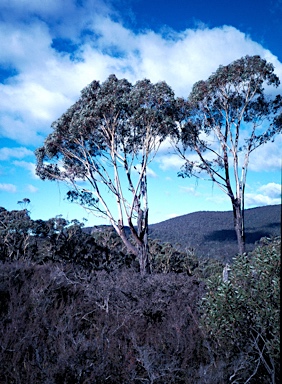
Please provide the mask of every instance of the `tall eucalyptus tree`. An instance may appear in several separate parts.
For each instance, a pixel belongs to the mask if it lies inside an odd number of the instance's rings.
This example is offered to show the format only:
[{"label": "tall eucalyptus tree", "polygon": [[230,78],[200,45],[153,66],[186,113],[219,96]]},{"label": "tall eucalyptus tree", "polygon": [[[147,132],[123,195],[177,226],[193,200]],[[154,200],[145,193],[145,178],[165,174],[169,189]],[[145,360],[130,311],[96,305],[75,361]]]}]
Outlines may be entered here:
[{"label": "tall eucalyptus tree", "polygon": [[[147,79],[137,82],[134,86],[125,79],[118,80],[115,75],[111,75],[106,81],[101,84],[96,80],[82,90],[80,99],[72,106],[56,121],[52,125],[53,131],[46,139],[43,146],[36,150],[37,162],[36,172],[43,179],[56,180],[67,182],[71,187],[68,193],[68,198],[80,204],[89,210],[108,219],[129,251],[136,255],[139,261],[141,274],[144,274],[150,270],[148,248],[148,199],[147,176],[148,164],[152,161],[158,150],[161,143],[175,127],[174,113],[175,103],[174,94],[170,87],[164,82],[153,84]],[[115,209],[110,205],[113,195],[115,199]],[[125,226],[129,226],[130,234],[125,230]]]},{"label": "tall eucalyptus tree", "polygon": [[[275,135],[281,133],[282,127],[282,100],[281,95],[270,95],[274,93],[270,87],[278,88],[280,82],[274,71],[274,66],[258,56],[246,56],[226,66],[221,66],[205,81],[199,81],[194,85],[188,100],[178,99],[180,130],[180,135],[176,141],[175,147],[179,156],[185,161],[179,176],[185,177],[202,177],[205,173],[210,180],[216,183],[219,187],[231,200],[234,218],[234,225],[237,237],[239,253],[243,253],[245,249],[244,202],[247,173],[251,153],[265,143],[274,139]],[[190,150],[197,155],[196,159],[190,156]]]}]

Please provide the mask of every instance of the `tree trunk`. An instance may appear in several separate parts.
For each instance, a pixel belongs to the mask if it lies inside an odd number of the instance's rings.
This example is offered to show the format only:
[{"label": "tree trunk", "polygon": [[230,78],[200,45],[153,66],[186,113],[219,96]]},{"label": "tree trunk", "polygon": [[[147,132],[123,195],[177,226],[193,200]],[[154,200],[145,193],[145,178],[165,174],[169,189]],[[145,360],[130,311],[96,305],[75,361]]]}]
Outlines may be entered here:
[{"label": "tree trunk", "polygon": [[245,232],[244,227],[243,212],[240,205],[237,201],[233,201],[232,204],[233,204],[233,208],[234,226],[237,238],[238,248],[238,250],[239,254],[243,254],[245,251]]},{"label": "tree trunk", "polygon": [[[151,267],[149,257],[148,234],[148,217],[147,198],[147,194],[145,189],[143,189],[144,209],[141,209],[139,206],[137,225],[137,247],[138,253],[137,255],[140,267],[140,272],[143,277],[146,274],[151,273]],[[147,185],[145,180],[144,185]]]},{"label": "tree trunk", "polygon": [[148,209],[144,214],[144,211],[140,209],[138,215],[137,228],[134,227],[130,217],[128,219],[128,223],[132,236],[134,240],[135,244],[133,244],[129,241],[124,232],[124,238],[122,237],[123,241],[129,250],[131,250],[133,254],[135,254],[138,260],[140,268],[140,272],[143,277],[146,273],[151,273],[151,267],[149,257],[148,234]]},{"label": "tree trunk", "polygon": [[148,245],[145,242],[137,246],[138,250],[138,255],[137,255],[140,267],[140,272],[142,277],[143,276],[151,272],[149,257]]},{"label": "tree trunk", "polygon": [[146,233],[143,237],[142,240],[138,237],[136,231],[131,228],[131,232],[136,241],[136,245],[133,244],[128,240],[124,230],[120,230],[117,232],[118,234],[129,251],[133,253],[137,258],[139,263],[140,268],[140,272],[143,277],[146,274],[151,272],[149,257],[148,242],[148,237]]}]

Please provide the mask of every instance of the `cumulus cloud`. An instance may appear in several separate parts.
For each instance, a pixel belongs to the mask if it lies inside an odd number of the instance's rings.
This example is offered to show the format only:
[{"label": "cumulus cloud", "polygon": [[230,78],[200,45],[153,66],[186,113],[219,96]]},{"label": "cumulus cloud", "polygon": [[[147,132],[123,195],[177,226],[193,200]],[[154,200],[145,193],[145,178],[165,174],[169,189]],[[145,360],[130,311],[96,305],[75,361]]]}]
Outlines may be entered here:
[{"label": "cumulus cloud", "polygon": [[170,219],[175,218],[181,215],[174,213],[172,213],[165,216],[167,217],[165,218]]},{"label": "cumulus cloud", "polygon": [[0,160],[9,160],[12,158],[16,158],[21,159],[25,157],[32,156],[35,154],[32,151],[25,147],[17,147],[13,148],[3,147],[4,148],[0,148]]},{"label": "cumulus cloud", "polygon": [[253,152],[250,157],[250,161],[249,168],[252,171],[259,172],[266,171],[264,172],[278,171],[281,169],[282,163],[281,156],[282,140],[282,136],[281,134],[276,137],[274,142],[269,142],[260,147]]},{"label": "cumulus cloud", "polygon": [[220,194],[222,195],[217,195],[217,194],[210,196],[206,196],[205,201],[210,202],[214,204],[216,205],[214,206],[225,204],[230,204],[230,210],[231,208],[231,203],[230,199],[226,194],[222,193]]},{"label": "cumulus cloud", "polygon": [[[282,66],[275,56],[234,27],[226,26],[210,29],[204,26],[194,30],[190,29],[181,32],[157,33],[150,30],[134,32],[112,18],[113,10],[101,2],[83,1],[83,8],[79,2],[71,0],[64,2],[51,0],[46,8],[45,2],[5,0],[1,5],[4,12],[3,21],[0,26],[0,65],[11,70],[11,76],[0,82],[0,135],[26,145],[39,143],[50,130],[50,124],[64,112],[79,96],[79,91],[94,79],[104,81],[109,74],[114,73],[119,77],[126,77],[132,82],[147,77],[154,82],[165,80],[175,91],[177,96],[187,96],[196,81],[207,78],[220,64],[224,65],[247,54],[258,54],[274,63],[277,72],[282,75]],[[63,39],[67,36],[73,48],[71,52],[61,50],[53,43],[59,39]],[[18,15],[16,24],[12,19],[11,9]],[[57,21],[64,16],[64,27]],[[30,16],[29,23],[25,21]],[[73,22],[74,13],[76,22]]]},{"label": "cumulus cloud", "polygon": [[[228,196],[226,194],[219,192],[219,194],[217,193],[210,193],[213,187],[209,182],[209,187],[205,186],[202,184],[200,189],[196,186],[188,186],[186,187],[180,186],[180,191],[183,193],[187,194],[196,198],[200,198],[205,201],[213,203],[213,206],[227,205],[230,204],[230,200]],[[217,191],[219,191],[218,188]]]},{"label": "cumulus cloud", "polygon": [[9,193],[13,193],[17,192],[17,188],[14,184],[4,183],[0,183],[0,191],[9,192]]},{"label": "cumulus cloud", "polygon": [[9,11],[13,10],[13,15],[10,15],[11,18],[17,16],[22,17],[31,13],[36,14],[41,16],[48,15],[52,15],[56,12],[58,12],[58,7],[60,7],[60,2],[55,0],[48,0],[48,2],[42,2],[35,0],[20,0],[22,1],[14,0],[2,0],[1,5],[2,10],[3,11],[7,19]]},{"label": "cumulus cloud", "polygon": [[[182,166],[185,164],[185,160],[181,157],[175,152],[173,154],[173,148],[166,153],[167,154],[162,154],[162,153],[156,157],[156,162],[159,163],[159,166],[163,171],[172,170],[180,171]],[[197,153],[188,150],[185,154],[185,158],[190,161],[195,163],[195,168],[198,172],[198,176],[201,177],[206,178],[207,174],[204,172],[200,172],[199,168],[196,168],[196,166],[200,161],[200,159]],[[204,157],[207,160],[213,161],[214,155],[212,152],[207,152]]]},{"label": "cumulus cloud", "polygon": [[276,183],[269,183],[265,185],[264,185],[259,188],[259,191],[266,194],[267,195],[271,198],[274,198],[281,197],[281,185]]},{"label": "cumulus cloud", "polygon": [[246,194],[245,198],[245,202],[247,207],[259,206],[270,205],[281,204],[281,185],[276,183],[269,183],[265,185],[263,185],[257,189],[256,193],[250,193]]},{"label": "cumulus cloud", "polygon": [[179,157],[178,155],[174,154],[169,154],[167,155],[162,155],[157,157],[156,160],[159,164],[160,169],[161,169],[164,171],[171,169],[174,169],[179,171],[181,167],[184,163],[184,160]]},{"label": "cumulus cloud", "polygon": [[[282,164],[281,155],[282,139],[282,135],[280,133],[274,137],[274,141],[270,141],[254,150],[250,155],[248,167],[249,170],[255,172],[271,172],[280,171]],[[173,148],[170,146],[168,140],[163,148],[161,147],[156,159],[159,165],[162,170],[176,169],[179,171],[182,165],[186,162],[176,154]],[[221,153],[220,145],[218,140],[212,133],[208,136],[203,133],[201,139],[208,143],[210,149],[214,150],[217,153]],[[245,145],[245,141],[250,135],[251,127],[247,131],[246,127],[242,127],[239,140],[239,147]],[[195,152],[187,150],[185,154],[186,158],[196,164],[200,161],[199,157]],[[243,151],[238,153],[239,166],[243,167],[245,159],[245,151]],[[215,158],[214,153],[206,150],[204,159],[211,161]],[[229,162],[231,168],[234,160],[232,155],[229,155]],[[206,177],[206,173],[202,173],[202,177]],[[264,126],[264,130],[268,129]],[[181,145],[180,148],[182,150]]]}]

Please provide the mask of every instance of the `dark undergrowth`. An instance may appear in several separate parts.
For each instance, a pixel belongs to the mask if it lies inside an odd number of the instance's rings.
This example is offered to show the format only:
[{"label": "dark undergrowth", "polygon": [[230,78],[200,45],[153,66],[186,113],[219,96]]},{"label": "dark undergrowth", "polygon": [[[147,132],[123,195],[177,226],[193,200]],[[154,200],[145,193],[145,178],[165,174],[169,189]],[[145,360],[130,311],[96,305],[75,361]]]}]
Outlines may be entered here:
[{"label": "dark undergrowth", "polygon": [[185,274],[154,274],[142,279],[140,274],[129,270],[120,271],[110,274],[104,271],[92,273],[74,265],[47,264],[42,265],[19,261],[1,265],[0,276],[1,309],[0,324],[0,335],[1,343],[0,358],[1,364],[0,383],[180,383],[201,382],[199,367],[207,364],[209,357],[198,323],[198,315],[197,304],[203,291],[203,284],[196,279]]},{"label": "dark undergrowth", "polygon": [[9,212],[1,208],[0,216],[0,384],[49,384],[98,383],[203,384],[278,384],[280,380],[279,320],[280,298],[280,263],[281,238],[264,239],[251,254],[236,258],[231,265],[230,282],[225,283],[222,279],[223,263],[215,258],[199,256],[190,248],[184,251],[167,243],[150,240],[150,257],[152,273],[141,277],[136,259],[126,252],[120,240],[110,228],[99,229],[90,234],[83,230],[82,225],[76,221],[70,223],[60,217],[45,222],[41,220],[32,221],[26,210]]}]

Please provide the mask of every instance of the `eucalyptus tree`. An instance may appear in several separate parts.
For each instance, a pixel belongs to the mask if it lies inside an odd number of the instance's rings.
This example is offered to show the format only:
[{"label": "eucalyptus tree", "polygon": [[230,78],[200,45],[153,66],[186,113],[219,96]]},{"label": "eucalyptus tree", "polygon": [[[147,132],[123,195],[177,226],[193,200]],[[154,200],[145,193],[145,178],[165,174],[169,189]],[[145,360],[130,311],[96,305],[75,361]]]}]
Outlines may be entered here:
[{"label": "eucalyptus tree", "polygon": [[206,177],[216,183],[219,187],[230,199],[232,204],[234,220],[234,225],[237,237],[239,253],[243,253],[245,249],[244,202],[247,173],[251,153],[258,148],[271,140],[282,131],[282,100],[281,95],[271,95],[272,87],[276,88],[280,85],[279,78],[275,75],[273,65],[267,62],[258,56],[246,56],[226,66],[221,66],[205,81],[200,81],[195,84],[187,100],[182,99],[178,100],[180,128],[180,135],[175,143],[176,152],[185,161],[178,176],[187,177]]},{"label": "eucalyptus tree", "polygon": [[[141,274],[147,273],[150,269],[148,251],[148,201],[147,172],[148,166],[156,154],[160,145],[170,132],[175,129],[174,110],[174,94],[170,87],[164,82],[153,84],[147,79],[139,81],[133,85],[125,79],[118,80],[115,75],[111,75],[106,81],[101,84],[96,80],[82,90],[80,99],[73,105],[56,121],[52,125],[53,130],[46,139],[43,146],[36,150],[37,162],[36,173],[43,179],[56,180],[66,182],[71,186],[67,195],[70,200],[78,203],[90,211],[108,219],[127,248],[132,253],[138,258]],[[111,204],[113,195],[115,199],[115,209]],[[126,225],[130,231],[126,231]]]}]

